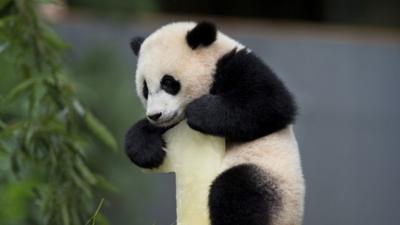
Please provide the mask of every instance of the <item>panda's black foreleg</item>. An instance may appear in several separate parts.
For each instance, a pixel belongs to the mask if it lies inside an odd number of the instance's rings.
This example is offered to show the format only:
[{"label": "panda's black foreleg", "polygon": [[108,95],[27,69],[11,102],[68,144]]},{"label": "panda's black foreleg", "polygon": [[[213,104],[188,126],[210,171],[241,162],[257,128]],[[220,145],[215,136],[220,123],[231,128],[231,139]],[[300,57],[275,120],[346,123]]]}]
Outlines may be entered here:
[{"label": "panda's black foreleg", "polygon": [[218,176],[211,186],[209,198],[209,205],[211,225],[271,225],[271,215],[279,204],[278,192],[274,188],[273,182],[267,178],[265,174],[255,165],[251,164],[244,164],[230,168]]},{"label": "panda's black foreleg", "polygon": [[188,105],[186,109],[186,115],[189,126],[204,133],[213,135],[222,136],[234,141],[250,141],[277,131],[284,128],[288,125],[293,122],[296,112],[296,106],[293,98],[282,82],[258,57],[244,49],[239,51],[234,50],[222,57],[217,64],[216,72],[214,76],[214,81],[210,93],[195,100]]},{"label": "panda's black foreleg", "polygon": [[165,144],[162,138],[162,133],[166,131],[164,128],[160,128],[153,125],[145,119],[142,119],[131,127],[127,132],[125,136],[125,151],[128,156],[133,163],[140,167],[145,168],[155,168],[159,167],[162,163],[165,157],[166,153],[163,149]]},{"label": "panda's black foreleg", "polygon": [[263,106],[259,104],[253,103],[242,105],[236,99],[223,96],[209,94],[198,99],[189,104],[186,109],[186,116],[188,125],[192,128],[206,134],[225,137],[226,139],[234,141],[250,141],[269,134],[284,128],[288,124],[277,117],[271,116],[269,111]]},{"label": "panda's black foreleg", "polygon": [[231,140],[246,141],[262,136],[264,126],[256,120],[251,118],[254,117],[254,110],[247,107],[243,107],[239,105],[233,100],[217,95],[208,94],[190,103],[186,109],[186,116],[188,125],[192,128],[206,134],[221,136]]}]

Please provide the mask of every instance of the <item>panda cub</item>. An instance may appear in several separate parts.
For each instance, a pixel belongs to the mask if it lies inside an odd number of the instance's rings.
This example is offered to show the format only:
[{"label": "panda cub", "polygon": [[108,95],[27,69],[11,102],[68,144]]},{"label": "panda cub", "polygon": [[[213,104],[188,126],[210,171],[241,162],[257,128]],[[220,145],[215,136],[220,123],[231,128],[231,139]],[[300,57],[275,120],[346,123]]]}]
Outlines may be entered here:
[{"label": "panda cub", "polygon": [[207,187],[207,212],[210,225],[300,225],[302,220],[305,189],[298,148],[292,125],[296,115],[296,105],[293,97],[282,82],[271,70],[268,66],[246,47],[217,30],[215,25],[209,22],[180,22],[169,24],[159,29],[146,38],[134,38],[130,44],[138,59],[136,78],[137,92],[146,109],[146,117],[132,126],[126,134],[125,150],[131,161],[140,167],[150,169],[160,168],[168,157],[168,144],[165,140],[165,133],[183,123],[197,132],[222,139],[224,144],[224,153],[221,159],[221,170],[212,179]]}]

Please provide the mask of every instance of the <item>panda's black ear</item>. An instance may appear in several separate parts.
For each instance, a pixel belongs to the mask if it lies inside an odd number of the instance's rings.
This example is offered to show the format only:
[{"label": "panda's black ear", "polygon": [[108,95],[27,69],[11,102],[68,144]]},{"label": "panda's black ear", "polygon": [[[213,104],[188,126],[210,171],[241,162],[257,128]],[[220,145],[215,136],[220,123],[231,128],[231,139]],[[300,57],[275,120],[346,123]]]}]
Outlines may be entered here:
[{"label": "panda's black ear", "polygon": [[204,21],[199,23],[193,28],[193,29],[188,32],[186,36],[186,40],[188,44],[192,49],[196,49],[200,45],[204,46],[208,46],[212,44],[216,39],[217,33],[217,29],[215,25],[213,23]]},{"label": "panda's black ear", "polygon": [[140,49],[142,44],[145,39],[146,38],[140,37],[136,37],[132,39],[130,43],[130,46],[136,56],[138,56]]}]

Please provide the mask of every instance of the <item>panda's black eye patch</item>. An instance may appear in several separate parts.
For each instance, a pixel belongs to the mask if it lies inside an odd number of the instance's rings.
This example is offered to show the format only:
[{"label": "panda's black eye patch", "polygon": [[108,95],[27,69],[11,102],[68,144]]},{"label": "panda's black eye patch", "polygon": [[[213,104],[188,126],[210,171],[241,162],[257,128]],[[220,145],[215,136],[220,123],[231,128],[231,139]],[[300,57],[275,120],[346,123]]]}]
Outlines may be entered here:
[{"label": "panda's black eye patch", "polygon": [[147,99],[148,97],[148,89],[146,81],[143,81],[143,90],[142,90],[144,98]]},{"label": "panda's black eye patch", "polygon": [[167,74],[165,75],[164,75],[160,83],[161,84],[161,88],[165,91],[170,94],[175,95],[180,91],[181,86],[179,81],[175,80],[173,76]]}]

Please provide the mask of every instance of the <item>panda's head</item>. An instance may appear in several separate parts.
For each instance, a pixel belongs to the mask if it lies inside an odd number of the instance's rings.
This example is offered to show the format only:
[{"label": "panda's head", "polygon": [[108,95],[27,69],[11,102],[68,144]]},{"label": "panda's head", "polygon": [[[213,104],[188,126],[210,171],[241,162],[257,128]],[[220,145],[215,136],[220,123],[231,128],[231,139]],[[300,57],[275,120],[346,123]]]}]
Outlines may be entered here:
[{"label": "panda's head", "polygon": [[192,101],[204,95],[209,93],[213,80],[213,76],[218,60],[225,54],[236,48],[239,49],[244,47],[242,45],[218,31],[213,23],[205,22],[197,23],[191,22],[181,22],[169,24],[157,30],[146,38],[137,37],[132,40],[131,46],[138,59],[136,74],[136,83],[137,93],[145,107],[146,111],[146,116],[150,122],[157,126],[163,127],[173,125],[184,119],[184,114],[186,106]]}]

